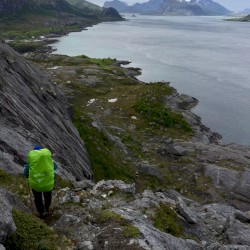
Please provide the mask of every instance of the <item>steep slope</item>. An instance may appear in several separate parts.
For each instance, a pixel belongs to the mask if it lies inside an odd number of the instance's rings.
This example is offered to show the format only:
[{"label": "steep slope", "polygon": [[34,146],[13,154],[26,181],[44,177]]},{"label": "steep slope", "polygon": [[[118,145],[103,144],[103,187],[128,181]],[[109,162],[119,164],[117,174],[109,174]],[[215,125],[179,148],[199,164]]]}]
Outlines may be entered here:
[{"label": "steep slope", "polygon": [[84,0],[67,0],[70,4],[78,8],[84,13],[94,13],[98,16],[100,20],[105,21],[113,20],[114,21],[118,20],[119,21],[123,20],[123,19],[115,8],[109,7],[103,7],[103,8]]},{"label": "steep slope", "polygon": [[10,13],[19,11],[20,10],[27,4],[28,0],[19,0],[21,1],[11,0],[7,1],[1,0],[0,3],[0,12],[6,12]]},{"label": "steep slope", "polygon": [[77,11],[73,9],[71,5],[64,0],[23,0],[19,1],[15,0],[12,0],[8,1],[1,1],[0,4],[0,9],[1,15],[11,14],[15,14],[17,15],[19,14],[32,12],[36,10],[43,12],[44,15],[47,12],[44,10],[51,11],[62,11],[68,13],[73,13],[77,14]]},{"label": "steep slope", "polygon": [[85,9],[90,9],[98,11],[100,11],[102,8],[99,6],[84,0],[67,0],[68,4],[69,2],[70,4],[82,9],[87,8]]},{"label": "steep slope", "polygon": [[50,148],[54,154],[54,159],[60,164],[59,171],[62,175],[69,175],[71,172],[75,178],[80,180],[86,177],[90,178],[92,174],[88,157],[84,144],[80,138],[78,133],[72,124],[69,113],[69,109],[67,110],[66,102],[64,97],[56,85],[41,72],[23,59],[20,55],[15,52],[8,46],[0,41],[0,134],[0,156],[1,168],[9,172],[16,173],[22,172],[22,167],[26,160],[27,152],[32,149],[34,145],[40,145]]},{"label": "steep slope", "polygon": [[[115,9],[107,10],[96,6],[84,1],[84,5],[72,0],[72,6],[71,1],[67,2],[66,0],[23,0],[19,1],[11,0],[9,1],[0,1],[0,29],[2,37],[9,39],[17,38],[14,35],[22,30],[22,33],[25,38],[34,36],[35,35],[44,35],[44,33],[55,35],[68,33],[68,31],[78,31],[84,28],[98,23],[104,21],[111,21],[124,20]],[[23,39],[19,33],[19,38]]]},{"label": "steep slope", "polygon": [[193,5],[188,2],[184,1],[172,0],[164,0],[160,8],[160,12],[166,15],[206,15],[206,13],[201,7],[197,5]]}]

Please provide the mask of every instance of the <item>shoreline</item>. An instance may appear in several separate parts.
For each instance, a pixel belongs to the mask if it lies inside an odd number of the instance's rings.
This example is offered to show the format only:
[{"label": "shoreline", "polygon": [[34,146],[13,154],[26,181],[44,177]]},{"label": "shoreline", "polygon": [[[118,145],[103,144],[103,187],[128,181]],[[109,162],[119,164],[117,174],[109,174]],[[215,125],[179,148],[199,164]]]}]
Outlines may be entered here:
[{"label": "shoreline", "polygon": [[[198,134],[197,138],[201,138],[200,132],[209,139],[204,139],[204,143],[213,143],[223,145],[229,145],[222,143],[223,136],[218,133],[213,131],[208,127],[201,122],[202,118],[193,112],[192,110],[195,106],[199,105],[199,100],[192,96],[185,94],[179,94],[178,90],[174,87],[170,85],[170,82],[166,81],[161,82],[170,86],[174,89],[174,93],[173,98],[169,98],[167,102],[170,108],[174,111],[184,114],[185,118],[193,125],[191,125]],[[113,57],[113,60],[116,60],[116,66],[118,66],[129,72],[128,74],[136,79],[136,80],[145,84],[150,84],[149,82],[145,82],[138,79],[137,76],[142,75],[141,71],[144,69],[132,67],[123,67],[123,65],[128,65],[133,62],[125,60],[119,60]],[[47,45],[48,50],[46,53],[54,54],[52,53],[58,50],[52,48],[46,41],[49,38],[45,38],[45,42]],[[183,101],[188,107],[183,109],[179,107],[183,105]],[[60,40],[56,39],[49,44],[54,44]],[[179,104],[174,103],[173,100],[177,101],[176,100],[177,97]],[[53,55],[64,55],[62,54],[55,54]],[[79,32],[86,30],[85,28]],[[232,144],[237,144],[235,143],[229,143]],[[63,36],[58,36],[59,38]]]},{"label": "shoreline", "polygon": [[[58,51],[52,53],[58,53],[72,55],[85,54],[91,57],[113,58],[124,59],[132,61],[131,66],[139,67],[143,69],[142,76],[138,76],[138,79],[146,82],[163,80],[170,81],[173,86],[181,93],[185,93],[195,97],[200,101],[199,105],[192,110],[200,116],[205,124],[214,131],[218,132],[223,135],[223,144],[235,143],[249,146],[249,134],[244,135],[246,131],[246,126],[249,120],[248,111],[242,100],[249,96],[249,91],[241,87],[247,85],[249,72],[245,72],[246,66],[239,62],[236,66],[228,61],[224,63],[230,67],[224,68],[220,63],[224,60],[232,57],[227,54],[227,50],[220,51],[224,55],[221,59],[216,57],[211,59],[208,58],[209,62],[202,61],[201,66],[197,65],[196,56],[194,59],[194,67],[190,66],[190,71],[186,62],[193,57],[182,60],[179,66],[176,64],[181,55],[175,51],[168,53],[163,52],[161,57],[161,52],[151,52],[149,46],[144,46],[141,39],[136,40],[136,46],[140,46],[139,42],[143,44],[138,53],[129,41],[133,40],[133,33],[129,39],[123,43],[123,29],[129,35],[129,28],[132,24],[135,28],[133,31],[139,31],[141,21],[131,20],[131,24],[127,23],[118,23],[102,24],[98,27],[90,28],[88,32],[72,34],[67,37],[62,39],[58,46]],[[112,32],[113,27],[118,40],[114,42],[114,51],[111,50],[113,37]],[[119,44],[127,44],[128,50],[119,51]],[[221,21],[218,28],[223,28],[229,26],[228,22]],[[75,41],[74,50],[70,50],[70,44]],[[189,53],[187,48],[183,53],[185,54]],[[148,58],[142,55],[148,52]],[[215,23],[216,19],[212,19],[211,24]],[[234,90],[239,84],[239,91]],[[81,37],[85,42],[81,45]],[[232,71],[238,67],[240,71]],[[169,54],[173,57],[164,57]],[[224,71],[229,73],[221,75]],[[154,55],[158,57],[154,61]],[[101,45],[102,40],[106,42]],[[107,33],[107,40],[104,38]],[[144,37],[149,38],[150,34]],[[233,99],[235,103],[230,102]],[[166,48],[171,49],[168,45]],[[174,21],[178,22],[178,18]],[[162,59],[162,67],[160,64]],[[216,65],[218,60],[218,68]],[[207,23],[206,18],[204,23]],[[213,66],[211,62],[215,63]],[[193,19],[198,21],[199,19]]]},{"label": "shoreline", "polygon": [[[45,52],[52,53],[56,52],[56,50],[51,48],[53,47],[49,45],[54,44],[59,41],[59,38],[63,37],[65,35],[61,36],[63,35],[54,35],[53,37],[58,39],[54,39],[51,40],[51,36],[46,37],[46,35],[44,40],[44,46],[47,48]],[[224,143],[222,138],[221,144],[225,145],[230,144],[236,144],[246,146],[250,146],[248,145],[243,143],[243,144],[235,142]],[[93,26],[92,24],[91,26],[85,27],[85,28],[78,31],[79,32],[87,30],[87,28]],[[70,34],[71,32],[68,32],[66,35]],[[198,116],[201,118],[202,118],[201,116],[197,115]],[[122,61],[124,60],[119,60]],[[141,68],[140,71],[142,70]],[[138,77],[137,79],[139,80]],[[73,32],[75,31],[71,31]],[[126,68],[125,66],[124,68]]]}]

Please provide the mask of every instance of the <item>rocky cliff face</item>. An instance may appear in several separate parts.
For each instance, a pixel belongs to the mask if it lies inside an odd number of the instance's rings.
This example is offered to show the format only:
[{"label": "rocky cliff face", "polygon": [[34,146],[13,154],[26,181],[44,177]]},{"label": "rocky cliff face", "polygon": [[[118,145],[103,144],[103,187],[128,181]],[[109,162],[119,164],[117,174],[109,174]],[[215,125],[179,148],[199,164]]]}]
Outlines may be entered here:
[{"label": "rocky cliff face", "polygon": [[32,10],[32,9],[36,9],[40,7],[47,9],[52,9],[58,11],[64,11],[69,12],[67,11],[71,10],[71,7],[66,1],[62,0],[46,0],[42,1],[38,0],[18,0],[20,1],[14,0],[2,0],[0,3],[0,12],[11,13],[16,13],[24,8]]},{"label": "rocky cliff face", "polygon": [[41,72],[25,60],[2,41],[0,43],[0,141],[0,156],[1,168],[12,173],[18,173],[22,172],[22,168],[26,161],[27,152],[32,149],[34,145],[41,145],[50,149],[54,154],[54,160],[60,164],[59,173],[69,176],[70,172],[76,179],[80,180],[86,177],[90,178],[92,174],[88,157],[84,144],[80,138],[77,131],[72,124],[65,99],[55,83],[50,80]]},{"label": "rocky cliff face", "polygon": [[0,12],[6,12],[10,13],[15,12],[21,10],[28,1],[29,0],[22,0],[18,1],[14,0],[1,0],[0,3]]},{"label": "rocky cliff face", "polygon": [[[88,1],[80,2],[75,2],[63,0],[19,0],[21,1],[13,0],[2,0],[0,3],[0,18],[2,17],[8,20],[10,16],[18,17],[20,15],[25,15],[29,20],[29,17],[34,19],[34,12],[39,14],[40,19],[43,16],[46,20],[51,22],[50,26],[58,26],[58,24],[56,25],[55,21],[57,18],[57,22],[62,22],[62,27],[69,25],[70,26],[78,24],[78,25],[83,24],[88,22],[113,20],[114,21],[123,19],[116,10],[112,9],[106,9],[87,2]],[[52,13],[54,16],[54,24],[51,19]],[[33,17],[30,17],[30,14],[33,15]]]}]

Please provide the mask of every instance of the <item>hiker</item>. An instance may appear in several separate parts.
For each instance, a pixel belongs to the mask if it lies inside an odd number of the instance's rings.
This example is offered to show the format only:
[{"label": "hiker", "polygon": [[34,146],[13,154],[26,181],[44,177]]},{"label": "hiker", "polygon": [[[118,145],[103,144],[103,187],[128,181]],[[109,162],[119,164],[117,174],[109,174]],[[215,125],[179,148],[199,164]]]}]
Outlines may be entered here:
[{"label": "hiker", "polygon": [[[51,204],[52,195],[52,191],[54,187],[55,170],[57,169],[57,165],[53,162],[52,158],[52,154],[47,148],[43,148],[40,146],[35,146],[28,154],[28,160],[23,173],[28,179],[29,186],[33,189],[32,190],[36,207],[41,219],[43,219],[49,215],[49,208]],[[44,197],[44,203],[42,197]]]}]

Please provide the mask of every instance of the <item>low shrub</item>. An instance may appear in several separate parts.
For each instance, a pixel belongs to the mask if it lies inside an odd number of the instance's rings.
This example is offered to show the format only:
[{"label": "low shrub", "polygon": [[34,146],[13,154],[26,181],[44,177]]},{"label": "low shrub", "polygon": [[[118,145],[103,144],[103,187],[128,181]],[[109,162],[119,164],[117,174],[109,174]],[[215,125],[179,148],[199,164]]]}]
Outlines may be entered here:
[{"label": "low shrub", "polygon": [[177,214],[168,206],[162,203],[161,203],[159,207],[157,208],[153,217],[154,225],[154,226],[160,230],[175,236],[180,236],[182,233],[183,229],[181,225],[178,221]]},{"label": "low shrub", "polygon": [[17,249],[22,250],[32,249],[49,250],[53,250],[57,249],[57,237],[55,233],[48,227],[38,219],[33,217],[34,216],[19,211],[17,210],[13,210],[13,217],[17,230],[9,235],[4,245],[7,250]]},{"label": "low shrub", "polygon": [[192,128],[190,126],[187,121],[185,121],[181,114],[175,113],[164,107],[164,105],[156,102],[150,101],[146,99],[141,99],[136,103],[134,107],[135,111],[142,114],[149,122],[164,126],[165,127],[175,128],[179,128],[186,132],[192,132]]}]

